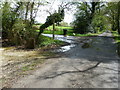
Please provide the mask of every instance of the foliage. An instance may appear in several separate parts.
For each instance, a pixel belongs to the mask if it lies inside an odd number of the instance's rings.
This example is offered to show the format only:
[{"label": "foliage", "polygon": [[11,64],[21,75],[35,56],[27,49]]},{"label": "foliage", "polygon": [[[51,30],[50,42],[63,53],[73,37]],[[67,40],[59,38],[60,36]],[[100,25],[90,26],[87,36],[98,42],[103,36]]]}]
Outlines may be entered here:
[{"label": "foliage", "polygon": [[108,12],[109,15],[107,16],[109,21],[112,25],[112,28],[111,28],[114,32],[117,28],[117,24],[116,19],[117,11],[116,13],[117,9],[117,3],[113,2],[108,3],[108,6],[106,8]]},{"label": "foliage", "polygon": [[64,18],[64,9],[59,8],[58,13],[51,14],[51,15],[47,17],[46,22],[42,25],[40,27],[40,31],[36,39],[37,42],[38,40],[38,39],[41,34],[42,32],[43,34],[44,29],[50,26],[56,24],[54,23],[58,23],[61,22]]},{"label": "foliage", "polygon": [[112,35],[113,35],[116,42],[116,43],[120,43],[120,36],[117,31],[112,31]]},{"label": "foliage", "polygon": [[2,15],[2,30],[3,28],[2,32],[2,36],[5,38],[9,37],[8,36],[8,33],[6,33],[10,31],[8,30],[11,29],[12,21],[13,21],[15,17],[15,13],[12,13],[11,10],[10,3],[6,2],[5,4],[4,2],[2,9],[1,7]]},{"label": "foliage", "polygon": [[44,29],[50,26],[54,23],[61,22],[63,18],[62,18],[60,13],[55,13],[47,17],[45,24],[44,24],[40,27],[40,31],[42,29]]},{"label": "foliage", "polygon": [[84,12],[80,12],[77,16],[76,14],[76,20],[74,22],[74,29],[75,31],[73,32],[83,34],[87,32],[87,25],[88,27],[87,17]]},{"label": "foliage", "polygon": [[[35,6],[35,3],[33,2],[14,2],[14,6],[12,2],[3,2],[2,4],[2,8],[0,10],[3,11],[2,16],[2,38],[4,39],[8,39],[8,44],[13,45],[23,45],[28,42],[30,38],[35,38],[36,34],[36,33],[33,29],[32,25],[34,24],[34,19],[36,16],[37,11],[35,10],[38,10],[34,8],[37,8],[33,6]],[[29,7],[28,9],[28,5],[29,3]],[[39,7],[39,2],[38,5]],[[36,13],[33,13],[34,12]],[[31,14],[28,14],[29,13]]]},{"label": "foliage", "polygon": [[78,9],[75,15],[76,18],[74,22],[73,21],[74,27],[75,32],[82,34],[86,33],[92,30],[93,30],[92,23],[92,21],[95,15],[97,10],[101,8],[98,7],[100,6],[100,2],[93,2],[87,3],[89,2],[85,2],[78,4],[78,8],[77,6]]},{"label": "foliage", "polygon": [[93,17],[92,24],[94,31],[93,32],[97,33],[103,31],[108,30],[108,28],[107,17],[104,15],[99,13],[97,14]]},{"label": "foliage", "polygon": [[108,13],[107,18],[108,16],[108,21],[111,25],[111,29],[114,31],[118,30],[118,31],[120,35],[120,23],[119,25],[120,21],[120,1],[118,2],[109,2],[107,5],[106,9]]},{"label": "foliage", "polygon": [[63,45],[64,43],[64,42],[57,40],[53,40],[52,38],[40,35],[42,36],[38,37],[41,39],[39,39],[40,41],[38,42],[42,42],[38,45],[41,47],[43,46],[56,45]]}]

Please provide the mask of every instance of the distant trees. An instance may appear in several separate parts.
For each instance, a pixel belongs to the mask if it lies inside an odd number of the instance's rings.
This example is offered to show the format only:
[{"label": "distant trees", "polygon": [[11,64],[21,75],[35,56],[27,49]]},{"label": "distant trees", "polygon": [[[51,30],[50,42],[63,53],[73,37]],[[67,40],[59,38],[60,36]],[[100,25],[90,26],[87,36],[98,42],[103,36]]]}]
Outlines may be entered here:
[{"label": "distant trees", "polygon": [[83,33],[94,32],[98,32],[100,31],[109,29],[110,26],[111,30],[116,31],[118,31],[119,35],[120,33],[120,1],[118,2],[109,2],[105,4],[106,3],[98,2],[85,2],[79,3],[77,9],[78,9],[76,13],[75,14],[76,19],[75,20],[73,23],[74,29],[76,33],[85,34]]},{"label": "distant trees", "polygon": [[88,32],[89,31],[90,31],[92,21],[95,15],[96,11],[100,9],[99,6],[100,8],[100,2],[88,2],[90,3],[86,2],[81,2],[83,3],[79,3],[77,9],[78,7],[78,9],[75,15],[76,16],[76,20],[74,22],[74,26],[75,32],[83,34]]},{"label": "distant trees", "polygon": [[63,21],[60,23],[59,22],[59,26],[68,26],[68,23]]},{"label": "distant trees", "polygon": [[107,5],[106,9],[108,14],[107,13],[108,20],[111,25],[111,29],[114,31],[118,31],[119,35],[120,33],[120,1],[118,2],[109,2]]}]

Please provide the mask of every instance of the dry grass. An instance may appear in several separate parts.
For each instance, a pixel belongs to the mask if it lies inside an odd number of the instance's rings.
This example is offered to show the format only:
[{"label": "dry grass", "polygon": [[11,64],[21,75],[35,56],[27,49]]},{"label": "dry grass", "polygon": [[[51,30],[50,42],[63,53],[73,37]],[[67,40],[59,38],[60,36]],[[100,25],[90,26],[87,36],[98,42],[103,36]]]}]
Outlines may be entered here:
[{"label": "dry grass", "polygon": [[27,50],[18,50],[14,47],[9,47],[7,48],[3,48],[0,50],[2,53],[2,57],[0,57],[2,61],[2,65],[1,65],[3,72],[1,73],[2,77],[0,80],[2,83],[4,88],[5,87],[10,87],[11,83],[12,82],[17,78],[21,77],[25,75],[27,75],[31,72],[40,67],[41,65],[42,64],[49,58],[53,57],[57,54],[52,53],[48,51],[45,51],[41,49]]}]

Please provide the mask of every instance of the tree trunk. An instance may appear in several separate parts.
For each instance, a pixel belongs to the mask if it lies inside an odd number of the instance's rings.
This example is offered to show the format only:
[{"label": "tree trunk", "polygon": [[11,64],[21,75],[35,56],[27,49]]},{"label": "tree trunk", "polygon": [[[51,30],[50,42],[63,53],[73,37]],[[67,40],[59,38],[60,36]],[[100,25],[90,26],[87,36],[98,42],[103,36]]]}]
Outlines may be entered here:
[{"label": "tree trunk", "polygon": [[26,9],[25,17],[25,21],[26,23],[28,12],[28,7],[30,2],[27,2]]},{"label": "tree trunk", "polygon": [[30,26],[31,28],[33,23],[34,25],[33,13],[34,3],[33,1],[31,5],[30,16],[30,21],[31,19],[30,24]]},{"label": "tree trunk", "polygon": [[120,33],[120,19],[119,21],[120,17],[120,0],[118,3],[118,15],[117,19],[118,18],[117,22],[118,30],[119,35]]},{"label": "tree trunk", "polygon": [[38,2],[37,9],[37,10],[34,10],[35,15],[34,15],[33,19],[35,19],[37,15],[38,10],[39,10],[40,2]]}]

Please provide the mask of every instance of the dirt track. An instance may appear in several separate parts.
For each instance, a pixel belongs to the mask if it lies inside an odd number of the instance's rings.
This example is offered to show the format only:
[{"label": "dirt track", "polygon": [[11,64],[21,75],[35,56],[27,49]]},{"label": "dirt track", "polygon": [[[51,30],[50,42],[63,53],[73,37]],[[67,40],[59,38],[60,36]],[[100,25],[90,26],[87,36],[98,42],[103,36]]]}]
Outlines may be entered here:
[{"label": "dirt track", "polygon": [[[118,88],[118,72],[120,72],[118,68],[119,63],[118,62],[119,58],[116,52],[116,46],[114,41],[112,38],[104,37],[87,37],[85,38],[80,38],[74,39],[75,47],[72,47],[70,50],[63,53],[60,53],[61,56],[62,57],[49,59],[47,60],[52,62],[48,64],[43,66],[42,68],[38,69],[32,73],[32,74],[20,79],[15,83],[13,84],[12,88]],[[89,43],[89,48],[83,48],[81,47],[85,41]]]}]

